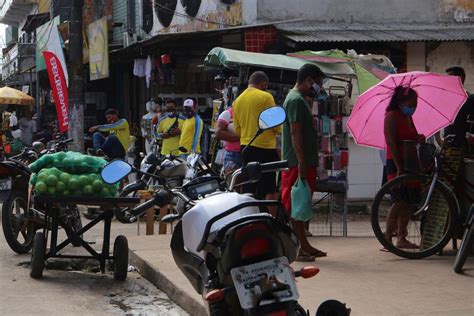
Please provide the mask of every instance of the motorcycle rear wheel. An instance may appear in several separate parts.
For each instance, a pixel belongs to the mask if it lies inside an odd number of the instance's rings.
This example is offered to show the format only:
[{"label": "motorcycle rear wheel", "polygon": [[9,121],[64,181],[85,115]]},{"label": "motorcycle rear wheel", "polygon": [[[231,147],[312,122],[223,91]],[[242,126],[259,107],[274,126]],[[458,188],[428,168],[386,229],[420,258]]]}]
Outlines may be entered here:
[{"label": "motorcycle rear wheel", "polygon": [[27,198],[22,192],[12,191],[12,193],[8,199],[4,203],[2,209],[2,226],[4,235],[8,245],[14,251],[19,254],[28,253],[32,247],[35,234],[37,227],[33,222],[27,222],[31,216],[28,211]]}]

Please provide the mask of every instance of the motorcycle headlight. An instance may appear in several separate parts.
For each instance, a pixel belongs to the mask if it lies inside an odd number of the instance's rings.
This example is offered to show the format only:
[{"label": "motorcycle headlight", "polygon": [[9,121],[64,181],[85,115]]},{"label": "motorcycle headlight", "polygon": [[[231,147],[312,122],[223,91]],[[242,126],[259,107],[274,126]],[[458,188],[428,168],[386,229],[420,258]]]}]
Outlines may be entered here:
[{"label": "motorcycle headlight", "polygon": [[146,163],[146,158],[142,159],[142,160],[140,164],[140,171],[143,172],[147,172],[151,166],[151,164]]}]

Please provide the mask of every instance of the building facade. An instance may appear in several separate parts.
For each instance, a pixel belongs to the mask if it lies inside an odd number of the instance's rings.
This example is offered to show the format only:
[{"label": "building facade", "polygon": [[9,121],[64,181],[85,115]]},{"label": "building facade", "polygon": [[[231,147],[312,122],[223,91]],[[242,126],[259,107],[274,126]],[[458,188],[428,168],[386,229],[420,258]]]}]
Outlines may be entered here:
[{"label": "building facade", "polygon": [[[176,98],[179,102],[187,97],[195,97],[203,109],[211,107],[213,97],[218,96],[214,80],[215,73],[205,71],[201,65],[207,53],[216,46],[253,52],[272,53],[288,53],[303,50],[354,49],[359,53],[383,54],[389,57],[399,72],[418,70],[443,73],[447,67],[457,65],[463,66],[468,74],[466,88],[474,92],[474,2],[467,0],[292,0],[108,0],[102,1],[84,0],[83,14],[85,97],[85,131],[91,124],[100,123],[106,107],[116,107],[131,123],[133,132],[138,130],[138,123],[145,110],[145,103],[151,98]],[[12,39],[4,50],[3,82],[20,87],[30,84],[32,92],[37,85],[38,102],[48,104],[55,113],[48,97],[48,83],[45,73],[31,66],[29,47],[36,45],[35,28],[58,15],[62,23],[69,19],[72,0],[4,0],[0,10],[0,23],[9,24]],[[359,147],[352,142],[349,172],[349,198],[371,198],[380,187],[382,168],[378,151]],[[88,53],[91,39],[87,35],[88,26],[102,18],[106,18],[108,38],[107,49],[109,76],[95,81],[90,78]],[[144,75],[136,70],[149,57],[152,71]]]}]

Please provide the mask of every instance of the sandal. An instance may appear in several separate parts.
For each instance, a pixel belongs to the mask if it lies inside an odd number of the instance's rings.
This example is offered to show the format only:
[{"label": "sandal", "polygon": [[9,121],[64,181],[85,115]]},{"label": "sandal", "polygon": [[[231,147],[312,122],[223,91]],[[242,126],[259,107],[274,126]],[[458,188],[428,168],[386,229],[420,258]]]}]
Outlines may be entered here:
[{"label": "sandal", "polygon": [[417,249],[420,247],[414,243],[408,242],[405,243],[397,243],[396,247],[402,249]]},{"label": "sandal", "polygon": [[297,258],[296,261],[301,262],[314,262],[316,257],[309,254],[302,250],[300,250]]},{"label": "sandal", "polygon": [[315,250],[311,252],[303,251],[309,255],[313,256],[317,258],[322,257],[326,257],[327,255],[327,253],[318,249],[315,249]]}]

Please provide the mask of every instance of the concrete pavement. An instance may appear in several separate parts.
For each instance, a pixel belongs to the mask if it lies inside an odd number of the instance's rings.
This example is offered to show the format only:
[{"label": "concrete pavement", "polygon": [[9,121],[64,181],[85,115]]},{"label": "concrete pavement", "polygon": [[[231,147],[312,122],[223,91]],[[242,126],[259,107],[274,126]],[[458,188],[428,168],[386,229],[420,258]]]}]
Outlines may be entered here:
[{"label": "concrete pavement", "polygon": [[[125,282],[115,281],[109,268],[105,274],[85,272],[90,269],[78,270],[65,266],[58,263],[78,262],[78,260],[51,260],[51,269],[44,270],[44,276],[41,280],[32,279],[29,275],[29,263],[31,259],[31,253],[20,255],[14,253],[7,245],[2,232],[0,232],[0,315],[17,315],[21,316],[30,315],[66,316],[75,315],[107,316],[114,315],[166,315],[171,316],[188,315],[162,292],[136,272],[130,272]],[[136,236],[137,229],[135,225],[127,225],[115,222],[112,225],[112,243],[116,235]],[[103,241],[103,225],[97,225],[84,236],[86,240],[96,242],[91,247],[99,250]],[[62,253],[77,254],[86,254],[84,249],[67,246]],[[64,230],[60,230],[59,237],[62,241],[65,237]],[[89,267],[97,267],[98,263],[93,261]],[[89,221],[83,219],[84,225]]]},{"label": "concrete pavement", "polygon": [[[352,315],[467,315],[474,315],[474,261],[471,256],[465,264],[465,274],[461,275],[455,274],[452,269],[455,253],[448,247],[443,256],[435,256],[422,260],[407,260],[379,251],[378,241],[374,238],[314,237],[310,239],[313,244],[329,253],[328,257],[319,259],[315,264],[321,269],[320,273],[312,279],[298,280],[298,288],[300,295],[300,303],[313,314],[320,303],[328,299],[337,299],[347,304],[352,310]],[[192,315],[205,315],[205,309],[201,297],[196,294],[188,281],[175,265],[169,246],[171,235],[128,237],[129,241],[131,263],[139,268],[141,274],[156,285]],[[295,268],[305,265],[301,263],[293,263]]]}]

